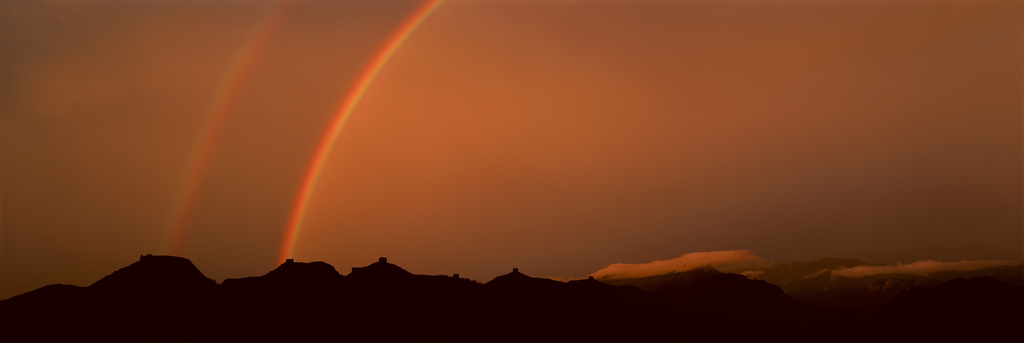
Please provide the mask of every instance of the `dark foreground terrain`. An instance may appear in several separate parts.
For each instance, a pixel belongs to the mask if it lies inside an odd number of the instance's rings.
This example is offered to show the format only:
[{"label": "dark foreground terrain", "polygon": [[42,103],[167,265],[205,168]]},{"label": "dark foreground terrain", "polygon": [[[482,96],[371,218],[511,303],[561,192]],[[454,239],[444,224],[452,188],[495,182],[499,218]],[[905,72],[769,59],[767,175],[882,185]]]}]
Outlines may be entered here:
[{"label": "dark foreground terrain", "polygon": [[497,342],[557,341],[562,342],[852,341],[918,341],[1003,340],[1019,338],[1019,328],[1024,319],[1024,289],[992,277],[958,278],[926,287],[916,287],[896,295],[876,309],[813,306],[796,302],[775,284],[709,268],[632,280],[608,280],[615,285],[592,279],[564,282],[530,277],[517,270],[484,283],[451,276],[415,275],[383,259],[344,276],[326,262],[286,263],[263,276],[226,280],[219,284],[205,276],[186,258],[148,255],[89,286],[51,285],[0,302],[0,342]]}]

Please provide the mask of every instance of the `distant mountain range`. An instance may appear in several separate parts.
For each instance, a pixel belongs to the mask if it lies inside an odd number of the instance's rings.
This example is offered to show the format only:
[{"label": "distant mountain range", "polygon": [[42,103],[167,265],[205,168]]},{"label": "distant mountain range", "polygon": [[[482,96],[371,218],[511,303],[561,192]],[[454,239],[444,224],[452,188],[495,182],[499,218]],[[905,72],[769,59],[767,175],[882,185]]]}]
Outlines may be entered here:
[{"label": "distant mountain range", "polygon": [[1017,278],[1024,266],[1004,267],[969,272],[971,279],[957,278],[953,274],[923,276],[893,275],[864,278],[831,277],[827,271],[863,264],[857,260],[834,259],[773,265],[743,275],[720,272],[711,267],[636,279],[558,281],[531,277],[516,270],[483,283],[455,276],[413,274],[383,259],[343,275],[326,262],[286,262],[263,276],[226,280],[218,285],[185,258],[148,255],[87,287],[53,284],[0,302],[0,342],[102,341],[107,342],[308,342],[333,341],[356,342],[492,342],[557,341],[562,342],[739,341],[781,339],[788,341],[910,341],[962,339],[992,339],[1005,335],[1016,335],[1024,306],[1024,287]]},{"label": "distant mountain range", "polygon": [[881,264],[871,264],[860,260],[841,258],[826,258],[808,262],[776,263],[767,267],[741,271],[752,279],[763,280],[778,286],[788,295],[800,303],[817,306],[867,310],[878,310],[897,295],[918,287],[931,287],[957,278],[970,279],[981,277],[991,277],[1015,286],[1024,286],[1024,264],[960,271],[944,271],[926,275],[908,274],[882,274],[860,277],[845,277],[832,274],[837,270],[862,266],[885,266]]}]

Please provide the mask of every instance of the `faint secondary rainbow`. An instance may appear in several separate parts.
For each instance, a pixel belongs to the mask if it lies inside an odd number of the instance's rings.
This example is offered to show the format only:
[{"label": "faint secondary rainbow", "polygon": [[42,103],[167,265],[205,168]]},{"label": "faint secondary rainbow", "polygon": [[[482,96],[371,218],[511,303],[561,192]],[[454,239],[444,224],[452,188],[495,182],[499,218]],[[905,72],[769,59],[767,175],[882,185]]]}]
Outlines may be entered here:
[{"label": "faint secondary rainbow", "polygon": [[340,105],[333,115],[328,127],[317,146],[312,159],[304,175],[286,227],[278,262],[283,263],[287,258],[291,257],[310,202],[312,193],[316,186],[327,158],[339,134],[366,92],[380,72],[396,52],[421,25],[447,1],[445,0],[427,0],[418,7],[398,28],[385,42],[360,74],[353,85],[345,95]]},{"label": "faint secondary rainbow", "polygon": [[265,48],[271,31],[280,21],[288,4],[295,0],[279,0],[270,3],[259,21],[247,35],[239,52],[235,54],[222,78],[208,110],[201,130],[200,137],[193,147],[192,156],[183,182],[171,208],[162,244],[164,253],[174,255],[179,254],[195,207],[195,199],[210,162],[214,147],[230,112],[237,101],[246,80],[253,69],[258,56]]}]

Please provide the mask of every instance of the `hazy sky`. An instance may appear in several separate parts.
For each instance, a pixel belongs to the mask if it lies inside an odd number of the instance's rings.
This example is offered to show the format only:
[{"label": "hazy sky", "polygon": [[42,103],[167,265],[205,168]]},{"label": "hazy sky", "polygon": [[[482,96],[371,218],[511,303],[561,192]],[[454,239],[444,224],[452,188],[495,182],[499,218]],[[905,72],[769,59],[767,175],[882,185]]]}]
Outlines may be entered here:
[{"label": "hazy sky", "polygon": [[[413,33],[376,77],[333,147],[314,192],[294,252],[295,260],[325,260],[344,274],[381,256],[417,274],[459,274],[484,282],[515,267],[532,276],[581,277],[614,263],[641,263],[704,251],[747,249],[771,262],[848,256],[886,264],[900,261],[1024,260],[1024,5],[1019,1],[450,1],[444,4]],[[181,255],[217,280],[263,274],[275,267],[289,215],[314,151],[344,97],[379,49],[422,3],[418,1],[168,1],[7,1],[0,1],[0,299],[53,283],[87,285],[149,253]]]}]

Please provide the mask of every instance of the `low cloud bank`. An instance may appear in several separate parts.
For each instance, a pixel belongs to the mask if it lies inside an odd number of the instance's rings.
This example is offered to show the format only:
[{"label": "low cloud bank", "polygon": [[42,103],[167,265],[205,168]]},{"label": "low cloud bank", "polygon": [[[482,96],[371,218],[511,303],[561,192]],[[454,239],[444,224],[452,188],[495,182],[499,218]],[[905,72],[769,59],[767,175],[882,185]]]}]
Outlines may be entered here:
[{"label": "low cloud bank", "polygon": [[666,260],[660,260],[652,262],[639,264],[630,264],[620,263],[612,264],[590,275],[599,279],[615,279],[638,278],[686,271],[705,266],[711,266],[721,271],[726,272],[759,267],[765,265],[764,259],[755,255],[748,250],[732,250],[728,251],[699,252],[689,253],[677,258]]},{"label": "low cloud bank", "polygon": [[942,262],[930,260],[918,261],[908,264],[898,264],[895,266],[861,266],[849,268],[845,268],[832,271],[831,275],[855,278],[883,274],[907,274],[926,275],[940,272],[955,271],[969,271],[1014,264],[1013,262],[1001,261],[974,261]]}]

